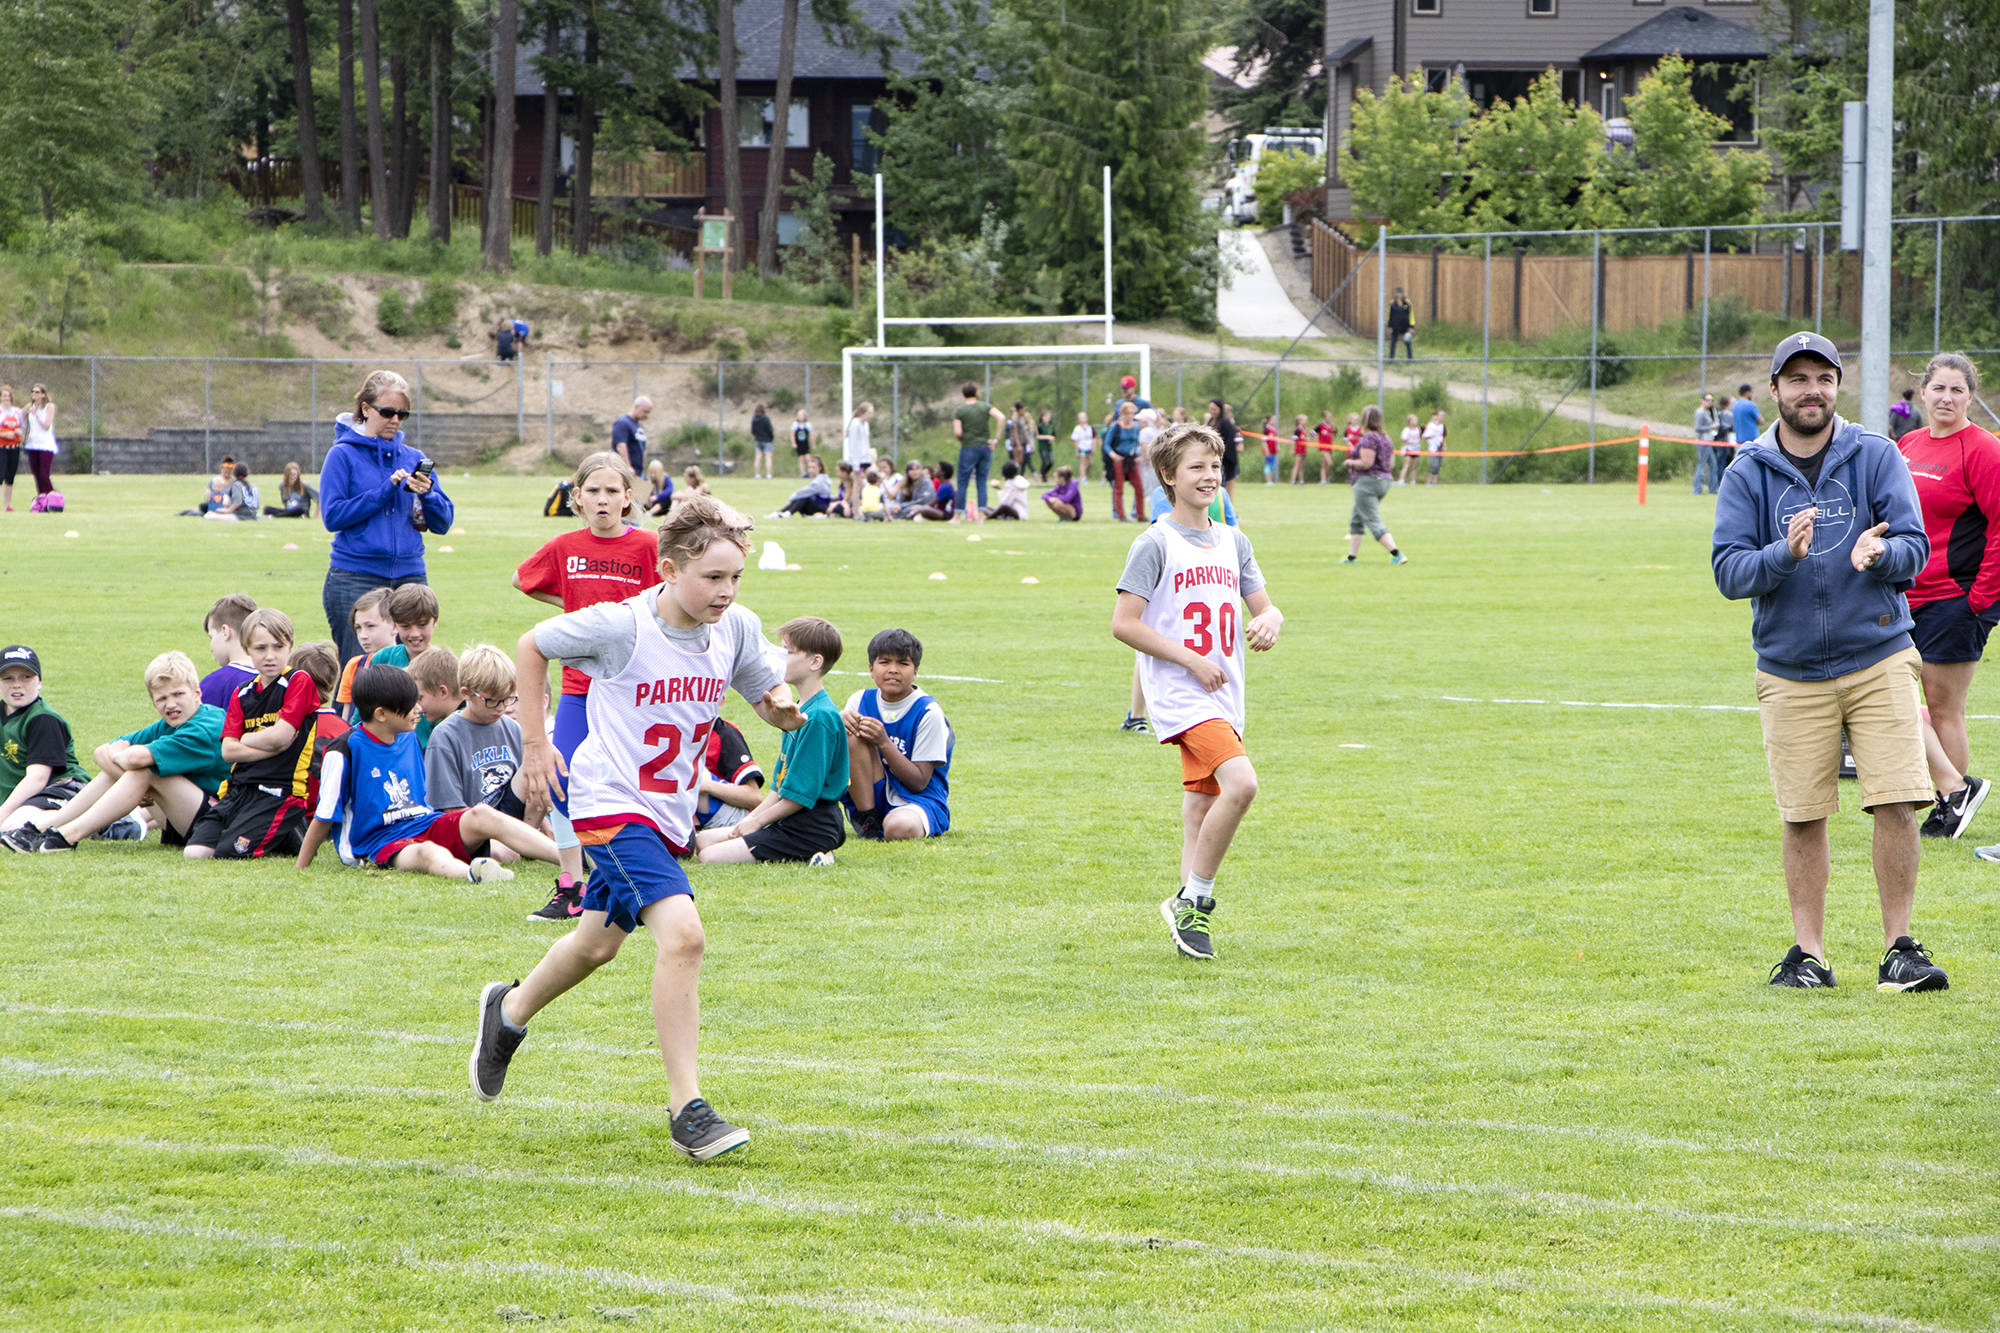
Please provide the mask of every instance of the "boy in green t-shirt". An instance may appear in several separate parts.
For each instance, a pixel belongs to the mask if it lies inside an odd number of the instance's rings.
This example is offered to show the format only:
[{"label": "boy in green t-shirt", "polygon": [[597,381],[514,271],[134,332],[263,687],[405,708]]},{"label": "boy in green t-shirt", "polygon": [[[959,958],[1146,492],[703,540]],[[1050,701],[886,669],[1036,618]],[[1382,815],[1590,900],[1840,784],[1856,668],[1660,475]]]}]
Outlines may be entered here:
[{"label": "boy in green t-shirt", "polygon": [[698,833],[695,843],[701,863],[795,861],[831,864],[833,850],[846,840],[841,800],[849,784],[849,759],[846,732],[839,711],[823,687],[823,677],[837,662],[843,649],[840,634],[830,622],[814,617],[799,617],[779,627],[780,644],[786,654],[785,681],[795,689],[806,723],[785,733],[772,787],[759,804],[733,826]]},{"label": "boy in green t-shirt", "polygon": [[441,616],[440,605],[434,591],[426,584],[406,584],[393,590],[384,601],[382,608],[396,629],[397,641],[373,654],[369,664],[408,667],[413,659],[429,647]]},{"label": "boy in green t-shirt", "polygon": [[224,712],[201,701],[198,669],[186,654],[176,651],[157,656],[145,670],[145,687],[160,720],[99,747],[94,756],[101,772],[58,808],[30,813],[22,825],[0,836],[0,844],[13,851],[61,852],[110,829],[145,804],[154,804],[164,818],[161,841],[167,846],[182,846],[192,823],[208,806],[232,767],[220,754]]},{"label": "boy in green t-shirt", "polygon": [[48,810],[60,805],[81,790],[87,776],[76,762],[68,723],[41,699],[42,677],[38,655],[27,645],[13,645],[0,650],[0,830],[21,826],[30,810]]}]

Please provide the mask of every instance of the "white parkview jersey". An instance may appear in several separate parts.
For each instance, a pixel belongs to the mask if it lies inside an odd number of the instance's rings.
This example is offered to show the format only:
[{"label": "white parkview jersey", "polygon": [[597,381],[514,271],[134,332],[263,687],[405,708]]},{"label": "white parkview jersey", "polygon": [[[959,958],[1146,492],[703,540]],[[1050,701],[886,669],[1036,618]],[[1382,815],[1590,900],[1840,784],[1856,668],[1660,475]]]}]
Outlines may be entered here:
[{"label": "white parkview jersey", "polygon": [[1164,538],[1164,565],[1158,586],[1148,599],[1140,620],[1147,626],[1223,667],[1226,683],[1213,693],[1203,689],[1190,672],[1176,664],[1141,653],[1142,684],[1153,730],[1164,742],[1211,718],[1226,721],[1241,735],[1245,727],[1243,621],[1238,582],[1243,555],[1237,530],[1219,524],[1214,528],[1228,538],[1212,549],[1195,546],[1166,521],[1153,528]]},{"label": "white parkview jersey", "polygon": [[621,604],[635,618],[636,638],[632,658],[617,676],[595,678],[586,702],[589,732],[572,756],[568,789],[570,817],[579,831],[637,820],[646,821],[678,849],[691,846],[702,754],[730,681],[742,636],[749,633],[747,618],[733,605],[709,631],[704,651],[678,646],[663,633],[653,613],[653,591],[649,590]]}]

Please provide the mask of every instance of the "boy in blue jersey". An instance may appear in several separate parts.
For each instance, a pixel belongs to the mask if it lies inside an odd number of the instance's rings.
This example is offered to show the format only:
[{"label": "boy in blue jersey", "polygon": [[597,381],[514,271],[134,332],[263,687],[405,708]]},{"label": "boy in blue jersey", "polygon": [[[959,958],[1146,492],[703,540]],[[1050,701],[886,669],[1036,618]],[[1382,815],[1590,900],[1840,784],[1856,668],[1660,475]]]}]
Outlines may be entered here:
[{"label": "boy in blue jersey", "polygon": [[956,739],[937,701],[914,684],[923,653],[921,642],[907,630],[890,628],[875,635],[867,648],[874,687],[856,691],[841,714],[848,734],[850,780],[846,804],[857,832],[868,839],[901,840],[937,836],[949,830],[948,775]]},{"label": "boy in blue jersey", "polygon": [[485,804],[443,814],[427,805],[424,759],[416,740],[419,689],[409,673],[395,666],[369,665],[356,673],[352,697],[363,722],[329,746],[323,758],[319,805],[298,857],[299,869],[308,868],[319,847],[337,827],[342,862],[369,861],[388,868],[480,882],[512,879],[513,873],[483,853],[494,840],[520,855],[552,863],[558,858],[553,841],[521,821]]}]

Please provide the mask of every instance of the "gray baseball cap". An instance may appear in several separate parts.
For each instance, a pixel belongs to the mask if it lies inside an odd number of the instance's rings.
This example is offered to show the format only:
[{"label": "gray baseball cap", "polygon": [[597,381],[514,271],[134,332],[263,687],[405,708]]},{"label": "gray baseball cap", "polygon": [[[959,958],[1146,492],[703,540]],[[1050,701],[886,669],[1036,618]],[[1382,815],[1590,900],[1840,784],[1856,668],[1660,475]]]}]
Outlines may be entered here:
[{"label": "gray baseball cap", "polygon": [[1789,336],[1779,343],[1773,354],[1770,373],[1773,380],[1777,378],[1788,362],[1796,356],[1809,354],[1816,356],[1830,364],[1839,372],[1843,369],[1839,353],[1835,345],[1825,337],[1811,332],[1801,332]]}]

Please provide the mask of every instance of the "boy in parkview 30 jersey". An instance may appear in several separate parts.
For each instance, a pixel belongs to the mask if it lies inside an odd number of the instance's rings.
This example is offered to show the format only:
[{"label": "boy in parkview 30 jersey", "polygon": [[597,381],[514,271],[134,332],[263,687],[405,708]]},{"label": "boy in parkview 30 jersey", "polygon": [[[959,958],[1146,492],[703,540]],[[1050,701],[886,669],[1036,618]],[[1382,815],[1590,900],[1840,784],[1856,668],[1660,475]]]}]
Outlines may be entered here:
[{"label": "boy in parkview 30 jersey", "polygon": [[[601,603],[624,601],[659,583],[657,543],[653,535],[627,522],[635,512],[633,493],[637,480],[624,459],[614,452],[599,452],[583,458],[572,478],[572,499],[585,523],[583,528],[556,536],[521,563],[513,579],[516,590],[568,613]],[[529,916],[531,921],[572,922],[582,913],[583,854],[562,801],[549,814],[561,858],[555,891],[547,904]],[[592,679],[585,673],[565,665],[555,717],[554,744],[566,765],[588,730],[586,700]],[[531,701],[542,696],[540,688],[523,696]]]},{"label": "boy in parkview 30 jersey", "polygon": [[228,704],[220,744],[221,757],[234,765],[216,800],[190,826],[183,854],[187,859],[289,857],[300,847],[309,813],[306,802],[320,692],[307,673],[288,668],[295,638],[292,623],[283,612],[267,608],[254,611],[242,624],[241,637],[257,676],[238,688]]},{"label": "boy in parkview 30 jersey", "polygon": [[589,730],[567,766],[549,738],[528,729],[522,765],[528,787],[560,800],[566,773],[570,816],[594,861],[578,922],[521,982],[493,981],[482,992],[469,1073],[475,1095],[490,1102],[501,1094],[510,1061],[536,1013],[616,956],[630,932],[643,923],[655,938],[652,1007],[669,1086],[670,1132],[675,1149],[700,1162],[746,1144],[749,1133],[722,1120],[702,1096],[697,1082],[698,986],[705,935],[677,854],[691,845],[706,743],[727,688],[735,688],[767,723],[787,732],[805,725],[756,616],[735,603],[749,541],[735,517],[710,496],[692,496],[676,506],[658,535],[660,586],[623,602],[594,606],[542,622],[522,637],[516,653],[518,692],[537,689],[552,658],[585,672],[594,682],[587,699]]},{"label": "boy in parkview 30 jersey", "polygon": [[[1222,485],[1222,442],[1213,429],[1182,423],[1163,433],[1153,446],[1153,466],[1175,502],[1172,510],[1134,540],[1120,581],[1112,626],[1114,638],[1139,652],[1153,731],[1182,750],[1184,834],[1179,889],[1159,906],[1179,953],[1195,959],[1212,959],[1211,927],[1217,870],[1257,790],[1256,775],[1244,749],[1244,646],[1263,652],[1275,644],[1284,619],[1267,593],[1248,538],[1240,530],[1212,521],[1208,511]],[[1238,600],[1251,617],[1242,621]]]}]

